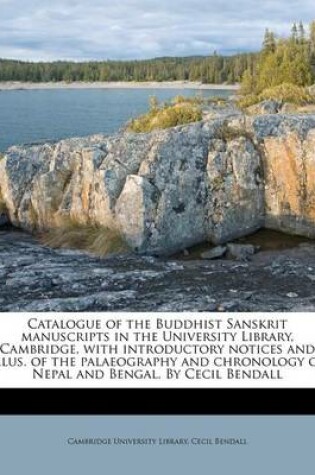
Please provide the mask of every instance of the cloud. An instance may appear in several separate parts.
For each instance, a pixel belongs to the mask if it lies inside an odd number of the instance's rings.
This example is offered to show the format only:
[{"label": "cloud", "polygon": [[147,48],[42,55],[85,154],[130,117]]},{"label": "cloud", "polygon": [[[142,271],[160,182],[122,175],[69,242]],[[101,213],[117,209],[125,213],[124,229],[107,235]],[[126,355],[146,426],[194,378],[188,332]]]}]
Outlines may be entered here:
[{"label": "cloud", "polygon": [[67,59],[81,60],[96,59],[136,59],[163,56],[209,54],[215,50],[221,53],[232,53],[242,51],[253,51],[259,48],[265,28],[269,27],[280,35],[289,33],[292,22],[301,20],[308,24],[313,18],[313,0],[267,0],[259,3],[255,0],[121,0],[115,3],[110,0],[32,0],[0,0],[0,57],[40,60]]}]

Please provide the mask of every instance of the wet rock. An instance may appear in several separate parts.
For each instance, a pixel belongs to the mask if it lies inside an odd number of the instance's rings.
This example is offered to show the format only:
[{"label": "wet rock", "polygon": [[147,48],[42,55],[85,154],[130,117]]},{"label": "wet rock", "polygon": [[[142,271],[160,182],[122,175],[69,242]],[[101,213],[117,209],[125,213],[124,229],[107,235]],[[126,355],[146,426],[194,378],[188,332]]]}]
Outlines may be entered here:
[{"label": "wet rock", "polygon": [[290,292],[285,295],[289,298],[297,298],[298,296],[299,295],[295,292]]},{"label": "wet rock", "polygon": [[250,244],[239,244],[231,243],[227,245],[227,250],[229,254],[231,257],[241,261],[246,261],[250,259],[255,254],[256,250],[255,246]]},{"label": "wet rock", "polygon": [[[315,308],[314,281],[309,277],[313,275],[311,269],[315,269],[315,253],[310,254],[299,248],[273,252],[262,252],[252,257],[251,261],[237,264],[232,260],[175,260],[128,254],[101,259],[78,251],[55,250],[44,247],[27,234],[17,231],[0,231],[0,311],[68,311],[72,312],[85,311],[244,311],[293,311],[297,308]],[[298,296],[288,297],[292,292]]]},{"label": "wet rock", "polygon": [[6,214],[2,213],[0,215],[0,227],[5,226],[9,224],[9,220]]},{"label": "wet rock", "polygon": [[299,244],[299,248],[309,252],[315,252],[315,241],[314,243],[310,242],[305,242],[307,243],[303,243]]},{"label": "wet rock", "polygon": [[217,306],[216,309],[219,312],[228,312],[237,311],[238,309],[239,303],[235,301],[228,301],[230,302],[225,302]]},{"label": "wet rock", "polygon": [[208,260],[216,259],[224,256],[227,250],[228,249],[224,246],[217,246],[213,248],[200,254],[201,259]]},{"label": "wet rock", "polygon": [[51,311],[56,312],[60,311],[73,312],[82,312],[90,310],[94,308],[101,308],[109,311],[118,306],[120,302],[124,302],[125,300],[132,301],[136,296],[136,291],[114,291],[112,292],[100,292],[82,297],[51,298],[35,300],[31,302],[24,301],[12,304],[7,306],[7,311],[18,311],[22,310],[27,312],[31,311],[38,312],[49,312]]}]

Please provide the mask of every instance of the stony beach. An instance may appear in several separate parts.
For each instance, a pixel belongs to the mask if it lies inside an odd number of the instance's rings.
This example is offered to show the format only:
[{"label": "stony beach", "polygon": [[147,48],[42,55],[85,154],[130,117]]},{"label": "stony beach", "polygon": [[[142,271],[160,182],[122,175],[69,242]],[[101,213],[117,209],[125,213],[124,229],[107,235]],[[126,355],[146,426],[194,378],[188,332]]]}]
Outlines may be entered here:
[{"label": "stony beach", "polygon": [[74,83],[60,82],[34,83],[28,82],[15,82],[11,81],[9,82],[0,82],[0,90],[26,90],[49,89],[188,89],[211,90],[227,90],[236,91],[239,87],[238,85],[216,84],[204,84],[200,82],[179,81],[161,82],[125,82],[121,81],[115,82],[72,82]]}]

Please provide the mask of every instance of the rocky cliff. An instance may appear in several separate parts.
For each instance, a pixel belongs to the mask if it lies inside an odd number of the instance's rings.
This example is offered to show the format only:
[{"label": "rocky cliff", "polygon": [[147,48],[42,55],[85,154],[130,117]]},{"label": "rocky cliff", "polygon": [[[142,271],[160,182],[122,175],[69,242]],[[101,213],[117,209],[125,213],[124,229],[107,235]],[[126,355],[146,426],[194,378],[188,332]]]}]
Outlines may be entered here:
[{"label": "rocky cliff", "polygon": [[180,127],[143,134],[124,133],[109,137],[99,135],[86,138],[64,140],[58,143],[11,148],[0,161],[0,194],[10,220],[16,226],[26,230],[45,229],[55,226],[60,218],[68,216],[81,223],[92,223],[118,228],[133,249],[141,253],[167,254],[204,241],[222,243],[251,233],[262,226],[315,238],[315,115],[300,116],[275,114],[253,117],[232,115]]}]

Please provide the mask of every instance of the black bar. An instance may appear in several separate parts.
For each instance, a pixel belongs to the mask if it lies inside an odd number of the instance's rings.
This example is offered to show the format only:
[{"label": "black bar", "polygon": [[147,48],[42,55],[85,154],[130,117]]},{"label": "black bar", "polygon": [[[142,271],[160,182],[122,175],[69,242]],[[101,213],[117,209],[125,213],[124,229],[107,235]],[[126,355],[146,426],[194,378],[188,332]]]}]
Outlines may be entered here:
[{"label": "black bar", "polygon": [[0,389],[0,415],[164,415],[298,415],[315,415],[315,389],[309,389]]}]

